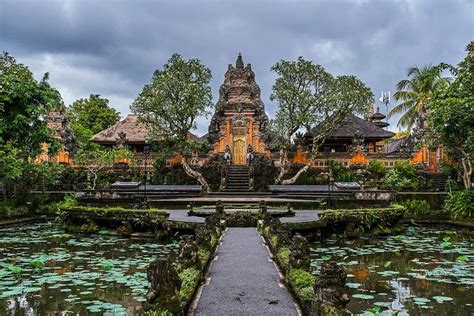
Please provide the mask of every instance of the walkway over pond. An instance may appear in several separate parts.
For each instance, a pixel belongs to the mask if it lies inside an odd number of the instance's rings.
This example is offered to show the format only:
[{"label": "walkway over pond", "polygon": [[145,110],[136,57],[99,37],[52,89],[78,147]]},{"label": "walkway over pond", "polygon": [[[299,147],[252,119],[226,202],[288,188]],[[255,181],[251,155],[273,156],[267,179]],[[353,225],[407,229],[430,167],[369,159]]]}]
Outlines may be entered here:
[{"label": "walkway over pond", "polygon": [[194,315],[298,315],[298,311],[287,290],[279,281],[280,277],[273,262],[268,259],[270,255],[261,238],[255,228],[230,228],[225,234],[216,255],[216,259],[213,263],[208,276],[211,280],[204,287],[195,311]]}]

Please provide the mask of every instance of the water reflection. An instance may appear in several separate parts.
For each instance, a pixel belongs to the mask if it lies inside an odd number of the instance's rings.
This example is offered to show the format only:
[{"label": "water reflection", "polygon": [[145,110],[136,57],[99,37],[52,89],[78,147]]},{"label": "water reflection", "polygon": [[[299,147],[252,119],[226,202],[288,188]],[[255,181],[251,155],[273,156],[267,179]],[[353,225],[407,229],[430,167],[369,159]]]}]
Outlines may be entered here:
[{"label": "water reflection", "polygon": [[19,227],[0,229],[0,315],[60,315],[72,314],[87,315],[93,313],[115,315],[133,315],[141,312],[145,294],[149,285],[146,279],[146,267],[157,255],[166,256],[175,252],[177,246],[160,244],[150,240],[136,240],[103,234],[92,236],[71,235],[66,233],[58,227],[45,224],[37,224]]},{"label": "water reflection", "polygon": [[356,314],[362,314],[370,310],[389,313],[396,312],[400,315],[474,315],[472,304],[474,293],[474,261],[473,232],[433,227],[406,227],[406,231],[402,234],[395,236],[350,239],[340,239],[335,236],[321,244],[316,242],[312,246],[312,267],[316,275],[324,259],[336,259],[348,272],[348,284],[350,295],[358,294],[359,298],[353,298],[347,307]]}]

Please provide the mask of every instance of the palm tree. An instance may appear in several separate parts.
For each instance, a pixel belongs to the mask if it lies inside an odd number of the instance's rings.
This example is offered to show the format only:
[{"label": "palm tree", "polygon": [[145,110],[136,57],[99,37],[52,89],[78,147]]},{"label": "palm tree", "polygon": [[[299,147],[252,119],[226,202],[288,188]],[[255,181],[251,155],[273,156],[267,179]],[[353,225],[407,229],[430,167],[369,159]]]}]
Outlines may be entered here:
[{"label": "palm tree", "polygon": [[405,127],[409,130],[414,126],[417,121],[423,126],[428,111],[427,104],[433,92],[442,87],[449,84],[452,78],[446,77],[442,77],[442,72],[449,67],[443,64],[437,66],[426,65],[420,68],[416,66],[409,68],[407,75],[408,78],[400,81],[396,86],[397,90],[393,95],[396,100],[401,102],[391,109],[388,116],[389,118],[398,113],[403,113],[396,126]]}]

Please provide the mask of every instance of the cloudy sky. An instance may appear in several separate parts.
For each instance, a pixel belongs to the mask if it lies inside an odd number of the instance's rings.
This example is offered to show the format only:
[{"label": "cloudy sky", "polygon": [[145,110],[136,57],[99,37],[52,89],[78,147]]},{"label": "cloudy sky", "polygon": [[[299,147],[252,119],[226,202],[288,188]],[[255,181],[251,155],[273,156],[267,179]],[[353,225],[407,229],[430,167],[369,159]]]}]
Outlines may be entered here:
[{"label": "cloudy sky", "polygon": [[[333,74],[354,74],[364,81],[378,98],[381,90],[394,90],[395,83],[404,77],[409,66],[443,62],[457,64],[465,55],[464,48],[474,37],[474,0],[468,0],[403,0],[398,1],[378,0],[276,1],[223,1],[171,0],[167,1],[57,0],[0,0],[0,49],[7,51],[23,63],[29,66],[39,79],[44,72],[50,72],[51,83],[60,91],[66,104],[93,94],[100,94],[125,116],[129,111],[129,107],[145,83],[149,81],[154,70],[161,67],[173,52],[177,52],[188,58],[198,58],[212,70],[213,77],[212,84],[214,100],[218,98],[218,90],[228,64],[235,62],[238,52],[242,52],[245,63],[251,63],[262,91],[262,97],[270,117],[275,113],[276,105],[268,101],[274,76],[270,71],[271,65],[281,59],[296,59],[298,55],[322,65]],[[207,129],[207,120],[200,118],[197,132],[202,135]],[[396,130],[395,119],[390,129]]]}]

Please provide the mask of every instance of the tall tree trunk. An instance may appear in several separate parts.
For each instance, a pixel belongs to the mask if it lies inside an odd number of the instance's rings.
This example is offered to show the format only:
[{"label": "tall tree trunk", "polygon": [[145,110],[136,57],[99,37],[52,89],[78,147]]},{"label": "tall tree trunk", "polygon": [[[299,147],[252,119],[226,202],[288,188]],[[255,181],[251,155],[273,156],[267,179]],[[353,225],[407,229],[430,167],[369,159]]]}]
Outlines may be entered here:
[{"label": "tall tree trunk", "polygon": [[468,158],[462,158],[461,161],[463,168],[463,177],[462,175],[464,185],[466,189],[471,188],[472,186],[472,161]]},{"label": "tall tree trunk", "polygon": [[275,180],[275,184],[282,184],[282,180],[288,171],[288,154],[287,150],[282,148],[281,150],[280,148],[280,161],[279,170],[280,170],[279,174]]},{"label": "tall tree trunk", "polygon": [[195,179],[202,185],[204,192],[208,193],[209,192],[211,191],[209,186],[207,182],[200,172],[197,171],[192,169],[186,161],[184,157],[182,157],[181,160],[181,162],[185,171],[187,175]]},{"label": "tall tree trunk", "polygon": [[292,178],[284,180],[282,182],[283,185],[290,185],[294,184],[301,175],[302,174],[304,173],[311,167],[314,162],[314,158],[313,155],[305,166],[298,170],[298,171]]}]

